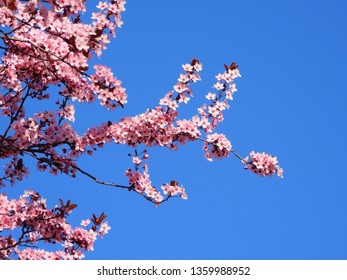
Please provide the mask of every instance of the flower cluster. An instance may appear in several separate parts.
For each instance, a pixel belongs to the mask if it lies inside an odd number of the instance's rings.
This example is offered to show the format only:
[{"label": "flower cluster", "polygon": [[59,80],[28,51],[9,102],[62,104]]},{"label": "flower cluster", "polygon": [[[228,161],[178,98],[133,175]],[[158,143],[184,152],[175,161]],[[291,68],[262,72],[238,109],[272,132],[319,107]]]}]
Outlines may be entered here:
[{"label": "flower cluster", "polygon": [[[93,226],[89,229],[85,227],[78,227],[74,228],[65,220],[68,216],[77,205],[69,202],[65,203],[60,200],[60,206],[56,206],[52,209],[48,209],[45,200],[37,192],[31,191],[26,191],[18,200],[14,199],[10,200],[4,194],[0,194],[0,232],[7,230],[21,229],[20,234],[17,238],[11,235],[7,236],[0,236],[0,259],[8,259],[16,256],[20,259],[82,259],[85,252],[92,250],[97,237],[101,237],[108,232],[110,228],[107,223],[103,221],[106,217],[102,214],[100,217],[92,216]],[[34,245],[42,241],[54,244],[60,244],[64,249],[53,252],[31,248]],[[20,251],[20,247],[26,248]]]},{"label": "flower cluster", "polygon": [[61,107],[61,110],[58,110],[57,113],[62,119],[66,119],[72,122],[76,121],[75,120],[75,109],[74,104],[66,105],[63,104]]},{"label": "flower cluster", "polygon": [[92,85],[91,87],[94,93],[98,94],[98,99],[100,99],[100,104],[104,106],[108,109],[114,109],[119,106],[124,106],[127,102],[127,94],[125,93],[125,89],[121,87],[121,82],[117,78],[113,76],[113,74],[109,68],[101,65],[95,65],[94,68],[97,73],[91,76],[92,81]]},{"label": "flower cluster", "polygon": [[221,134],[213,133],[215,134],[211,134],[207,135],[207,140],[204,145],[203,150],[204,148],[206,158],[207,160],[212,161],[214,157],[218,159],[225,157],[228,157],[229,153],[231,150],[231,144],[229,140],[227,139],[225,135]]},{"label": "flower cluster", "polygon": [[250,154],[250,161],[248,161],[248,156],[245,160],[246,164],[244,168],[249,170],[254,173],[262,177],[266,176],[270,176],[270,177],[276,174],[280,177],[283,178],[283,170],[278,164],[278,162],[277,157],[272,156],[265,153],[255,153],[253,150]]},{"label": "flower cluster", "polygon": [[[136,155],[132,156],[132,160],[134,164],[134,169],[128,168],[125,172],[125,174],[128,178],[130,186],[131,184],[130,190],[134,190],[138,193],[143,195],[147,199],[158,205],[167,200],[171,197],[179,195],[182,199],[187,199],[187,196],[183,187],[179,187],[177,182],[172,180],[170,184],[162,184],[161,188],[166,196],[165,198],[152,184],[149,178],[148,167],[146,163],[143,162],[149,158],[149,157],[146,149],[141,154],[137,154],[136,150]],[[141,172],[140,170],[144,170]]]},{"label": "flower cluster", "polygon": [[185,188],[181,186],[181,187],[178,186],[178,182],[176,181],[171,181],[170,184],[167,184],[167,183],[161,186],[161,187],[165,194],[169,197],[173,196],[178,195],[183,199],[187,199],[188,197],[185,191]]},{"label": "flower cluster", "polygon": [[13,157],[13,159],[11,162],[7,163],[4,169],[5,169],[5,173],[4,177],[0,179],[0,186],[6,186],[3,182],[4,179],[9,179],[12,187],[14,185],[16,181],[16,180],[21,181],[24,177],[28,177],[29,173],[28,168],[23,164],[23,160],[22,159],[17,157]]},{"label": "flower cluster", "polygon": [[210,101],[210,105],[204,104],[198,110],[200,117],[196,115],[196,120],[200,122],[199,124],[201,128],[203,128],[206,133],[210,133],[211,131],[215,130],[218,124],[224,120],[223,111],[229,108],[228,100],[233,100],[233,94],[237,91],[234,79],[240,77],[238,66],[233,62],[230,66],[224,65],[226,70],[224,73],[216,75],[217,82],[214,85],[214,89],[218,92],[210,92],[206,95],[206,99]]},{"label": "flower cluster", "polygon": [[[28,1],[8,1],[0,7],[1,25],[14,31],[8,32],[2,32],[0,36],[4,44],[5,54],[2,58],[0,80],[2,87],[9,89],[9,94],[1,95],[0,100],[2,115],[13,116],[20,105],[24,109],[20,102],[28,96],[39,100],[50,98],[46,90],[51,85],[64,85],[58,94],[66,98],[83,102],[92,102],[96,95],[101,100],[101,104],[111,109],[126,103],[126,95],[119,82],[105,66],[95,66],[96,73],[90,76],[85,72],[88,68],[88,61],[93,53],[100,55],[110,41],[109,34],[115,36],[115,28],[122,26],[121,14],[124,10],[125,0],[99,2],[99,12],[93,13],[92,17],[94,21],[90,24],[81,23],[79,13],[85,11],[85,1],[80,0],[68,1],[42,1],[32,0]],[[30,87],[26,86],[30,82]]]}]

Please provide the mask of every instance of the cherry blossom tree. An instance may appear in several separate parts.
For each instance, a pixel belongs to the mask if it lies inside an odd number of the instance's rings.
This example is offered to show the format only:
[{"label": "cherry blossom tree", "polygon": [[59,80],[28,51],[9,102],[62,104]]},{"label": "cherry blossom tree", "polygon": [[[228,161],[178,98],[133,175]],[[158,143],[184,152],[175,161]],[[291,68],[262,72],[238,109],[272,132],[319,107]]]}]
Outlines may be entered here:
[{"label": "cherry blossom tree", "polygon": [[[108,67],[101,65],[90,66],[90,59],[95,55],[100,57],[118,28],[122,26],[121,16],[125,9],[125,0],[100,1],[91,17],[91,23],[83,23],[81,17],[86,8],[86,0],[0,0],[0,47],[2,54],[0,65],[1,92],[0,97],[1,120],[0,141],[0,157],[4,163],[0,181],[0,187],[13,186],[30,174],[27,162],[30,158],[35,161],[39,171],[57,175],[64,174],[71,177],[86,176],[97,183],[127,190],[142,196],[149,202],[157,206],[175,196],[187,199],[186,189],[174,179],[158,188],[152,185],[148,169],[149,150],[152,145],[174,150],[188,142],[201,141],[207,161],[212,161],[233,155],[250,171],[260,176],[282,176],[282,170],[279,166],[276,157],[263,153],[251,152],[249,157],[244,158],[237,154],[226,136],[217,132],[218,124],[224,120],[223,114],[237,89],[233,80],[241,76],[236,62],[224,66],[224,71],[216,76],[214,91],[206,94],[207,102],[197,109],[197,113],[189,119],[179,118],[179,106],[187,104],[192,97],[191,84],[200,80],[201,62],[195,58],[182,66],[182,72],[172,90],[165,94],[157,106],[138,115],[126,117],[117,122],[108,120],[97,126],[91,127],[81,134],[76,131],[75,104],[98,102],[109,111],[127,105],[127,94],[122,84]],[[106,221],[104,212],[82,221],[80,227],[73,228],[66,220],[76,205],[68,201],[49,209],[40,194],[28,189],[20,198],[11,200],[4,194],[0,194],[0,259],[81,259],[87,251],[92,250],[95,240],[107,233],[110,228]],[[80,166],[77,159],[84,155],[92,156],[94,152],[111,142],[132,147],[134,151],[131,155],[133,167],[124,170],[128,183],[123,185],[113,182],[105,182]],[[44,110],[27,114],[28,103],[51,99],[57,110]],[[62,249],[53,252],[38,248],[41,243],[60,244]]]}]

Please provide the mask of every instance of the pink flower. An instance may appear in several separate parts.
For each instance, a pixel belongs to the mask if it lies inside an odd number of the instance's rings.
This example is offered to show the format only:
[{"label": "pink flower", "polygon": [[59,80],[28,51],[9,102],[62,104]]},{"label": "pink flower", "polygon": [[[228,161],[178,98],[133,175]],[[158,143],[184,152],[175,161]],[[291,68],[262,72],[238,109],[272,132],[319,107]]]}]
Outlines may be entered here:
[{"label": "pink flower", "polygon": [[193,67],[192,65],[187,63],[188,64],[183,64],[182,66],[184,70],[184,71],[188,72],[192,72],[194,68]]},{"label": "pink flower", "polygon": [[194,73],[189,75],[190,80],[194,83],[200,80],[201,80],[200,74],[198,73]]},{"label": "pink flower", "polygon": [[206,99],[211,100],[215,100],[216,96],[216,94],[214,93],[209,92],[206,96]]},{"label": "pink flower", "polygon": [[75,109],[74,104],[69,104],[71,105],[65,105],[63,109],[59,111],[58,110],[58,115],[67,119],[73,122],[75,121]]},{"label": "pink flower", "polygon": [[214,88],[216,88],[218,90],[223,90],[224,89],[224,85],[222,83],[218,82],[214,84]]},{"label": "pink flower", "polygon": [[188,94],[183,93],[179,95],[178,103],[179,101],[179,103],[183,103],[187,104],[190,99],[191,98],[186,95]]},{"label": "pink flower", "polygon": [[187,199],[188,197],[186,193],[185,194],[185,190],[183,187],[179,187],[177,182],[172,180],[170,184],[165,184],[161,186],[161,187],[163,191],[165,195],[166,193],[169,197],[173,196],[178,195],[183,199]]},{"label": "pink flower", "polygon": [[174,87],[174,88],[176,92],[181,93],[185,91],[187,91],[187,85],[184,83],[178,82]]},{"label": "pink flower", "polygon": [[82,220],[81,223],[82,226],[88,226],[90,223],[91,222],[90,219],[86,219],[88,220]]},{"label": "pink flower", "polygon": [[190,79],[188,74],[180,74],[180,78],[178,78],[178,81],[184,83],[188,82]]},{"label": "pink flower", "polygon": [[223,76],[220,72],[219,74],[215,76],[218,81],[225,79],[224,78],[224,74]]},{"label": "pink flower", "polygon": [[212,161],[213,157],[219,159],[223,157],[228,157],[232,147],[230,142],[226,137],[225,135],[221,134],[213,133],[215,134],[211,134],[207,135],[207,140],[205,143],[203,148],[205,152],[205,156],[207,160]]},{"label": "pink flower", "polygon": [[199,62],[198,62],[194,64],[194,69],[199,72],[200,71],[202,71],[202,64]]},{"label": "pink flower", "polygon": [[132,158],[133,163],[136,163],[134,164],[140,165],[142,162],[141,158],[140,160],[138,156],[136,156]]},{"label": "pink flower", "polygon": [[[279,177],[283,178],[283,169],[278,165],[278,161],[276,157],[267,154],[263,152],[264,153],[255,153],[253,150],[250,154],[251,160],[248,162],[246,164],[244,168],[249,170],[254,173],[262,177],[267,176],[273,177],[273,174],[277,174]],[[249,159],[247,158],[246,158],[246,162]]]},{"label": "pink flower", "polygon": [[99,1],[98,5],[96,7],[101,10],[103,10],[107,8],[108,7],[108,3],[105,1],[106,2]]},{"label": "pink flower", "polygon": [[108,233],[108,232],[111,228],[108,224],[107,222],[103,222],[100,227],[98,231],[98,235],[101,237],[102,237],[106,234]]}]

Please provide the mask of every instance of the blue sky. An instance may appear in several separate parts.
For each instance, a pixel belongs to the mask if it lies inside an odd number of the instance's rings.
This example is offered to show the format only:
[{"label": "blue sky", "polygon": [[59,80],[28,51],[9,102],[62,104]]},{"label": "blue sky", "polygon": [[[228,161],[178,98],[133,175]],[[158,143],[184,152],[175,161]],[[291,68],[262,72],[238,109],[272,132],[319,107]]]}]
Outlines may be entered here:
[{"label": "blue sky", "polygon": [[[134,193],[99,185],[82,176],[76,179],[33,172],[31,177],[6,191],[11,197],[22,193],[23,189],[34,188],[48,199],[48,204],[52,206],[61,198],[79,204],[69,221],[74,224],[94,213],[105,212],[112,229],[108,235],[96,242],[94,252],[88,253],[86,259],[347,259],[347,182],[344,161],[347,155],[345,145],[347,138],[346,128],[347,110],[346,85],[347,48],[346,30],[347,22],[345,1],[296,0],[288,1],[239,1],[229,0],[207,1],[151,1],[129,0],[123,15],[124,24],[99,62],[109,66],[127,89],[129,102],[124,109],[109,112],[95,105],[78,107],[75,124],[80,131],[107,120],[118,121],[122,116],[138,114],[158,104],[159,99],[172,88],[181,72],[181,65],[196,57],[203,63],[202,81],[193,86],[194,99],[180,111],[185,116],[193,115],[215,82],[215,74],[224,71],[223,64],[237,61],[242,77],[236,80],[238,90],[218,131],[227,135],[236,150],[244,157],[252,150],[277,155],[284,170],[284,178],[260,178],[243,169],[242,164],[234,157],[210,163],[203,158],[202,143],[195,143],[182,147],[176,152],[155,148],[149,150],[150,157],[149,166],[153,183],[159,185],[174,179],[185,186],[189,197],[187,201],[175,199],[157,208]],[[81,158],[81,167],[104,180],[125,183],[127,178],[121,174],[132,164],[127,154],[133,149],[109,144],[92,157]]]}]

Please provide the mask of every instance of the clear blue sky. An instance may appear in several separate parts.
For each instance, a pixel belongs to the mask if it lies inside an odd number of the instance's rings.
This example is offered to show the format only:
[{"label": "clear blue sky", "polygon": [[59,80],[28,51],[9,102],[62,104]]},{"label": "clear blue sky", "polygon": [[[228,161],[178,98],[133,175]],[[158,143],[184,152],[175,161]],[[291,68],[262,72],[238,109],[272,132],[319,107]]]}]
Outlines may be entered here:
[{"label": "clear blue sky", "polygon": [[[242,165],[235,157],[209,163],[204,158],[200,143],[190,144],[175,152],[157,148],[149,150],[151,159],[149,165],[153,183],[159,185],[174,179],[185,186],[189,197],[187,201],[175,199],[157,208],[134,193],[98,185],[83,176],[75,179],[32,171],[32,176],[6,192],[14,196],[29,188],[38,189],[52,207],[60,198],[79,204],[70,220],[74,225],[93,213],[105,212],[112,229],[108,235],[96,242],[95,251],[87,254],[87,259],[347,259],[347,181],[344,160],[347,156],[346,147],[347,94],[346,85],[347,73],[346,1],[297,0],[285,1],[238,1],[232,0],[204,1],[153,1],[129,0],[123,15],[124,24],[100,61],[111,67],[118,78],[122,80],[129,96],[125,109],[109,112],[97,106],[82,106],[77,109],[76,122],[80,130],[107,120],[118,121],[122,116],[137,114],[156,105],[161,97],[172,88],[181,72],[181,65],[196,57],[203,63],[202,81],[193,87],[195,98],[188,106],[181,107],[185,117],[194,114],[215,81],[214,75],[224,70],[223,64],[237,61],[242,77],[236,80],[239,89],[218,131],[227,135],[238,152],[244,156],[253,150],[277,155],[286,178],[261,178],[243,170]],[[105,180],[126,184],[126,178],[122,174],[131,163],[126,153],[134,151],[125,147],[110,145],[93,156],[81,159],[81,167]]]}]

